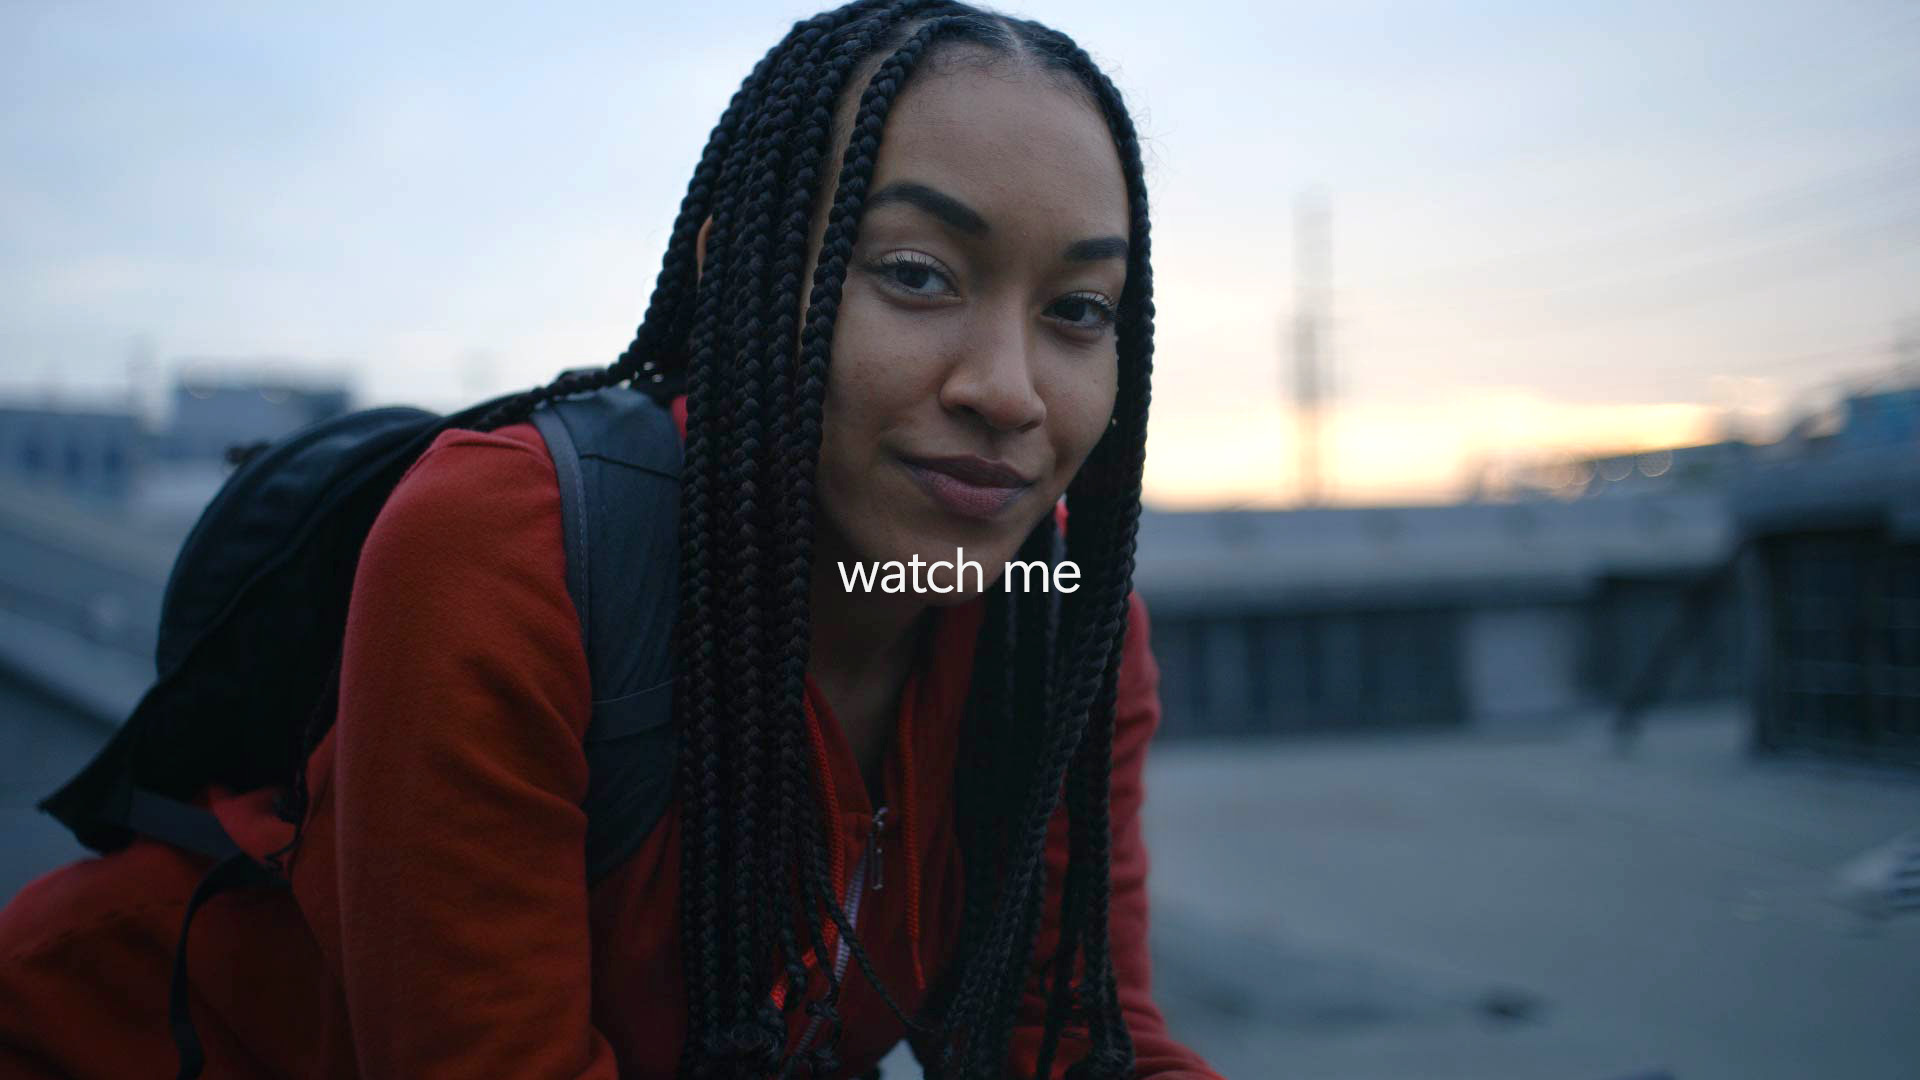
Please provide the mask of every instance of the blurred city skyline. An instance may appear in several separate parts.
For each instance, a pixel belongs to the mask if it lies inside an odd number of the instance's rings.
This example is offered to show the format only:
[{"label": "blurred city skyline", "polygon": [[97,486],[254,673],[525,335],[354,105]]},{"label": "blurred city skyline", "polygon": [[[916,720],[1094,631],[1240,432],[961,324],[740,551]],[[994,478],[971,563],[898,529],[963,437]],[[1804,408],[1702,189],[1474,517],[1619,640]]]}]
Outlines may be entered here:
[{"label": "blurred city skyline", "polygon": [[[1486,461],[1555,453],[1610,453],[1741,435],[1764,440],[1835,387],[1914,361],[1920,302],[1920,11],[1907,4],[1616,4],[1575,13],[1548,5],[1155,6],[1038,1],[1003,6],[1073,33],[1126,91],[1146,140],[1154,202],[1157,366],[1147,494],[1161,506],[1284,505],[1298,493],[1288,398],[1296,196],[1318,189],[1331,205],[1326,491],[1336,503],[1456,499]],[[442,408],[613,358],[639,319],[677,203],[707,132],[744,72],[811,3],[752,3],[664,13],[597,5],[503,11],[427,5],[318,14],[211,4],[173,10],[21,3],[0,10],[0,230],[0,397],[86,400],[122,394],[135,363],[156,386],[192,358],[290,357],[292,370],[343,375],[363,401],[407,400]]]}]

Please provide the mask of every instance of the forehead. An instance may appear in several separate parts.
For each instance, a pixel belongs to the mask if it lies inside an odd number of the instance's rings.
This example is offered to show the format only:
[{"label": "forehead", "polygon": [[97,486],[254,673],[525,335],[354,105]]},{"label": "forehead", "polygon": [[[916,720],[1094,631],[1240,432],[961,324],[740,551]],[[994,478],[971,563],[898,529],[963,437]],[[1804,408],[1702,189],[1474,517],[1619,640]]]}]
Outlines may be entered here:
[{"label": "forehead", "polygon": [[928,184],[967,203],[994,225],[1045,226],[1049,235],[1127,235],[1129,217],[1124,175],[1107,124],[1087,96],[1050,74],[997,57],[985,64],[949,55],[937,58],[905,86],[889,113],[875,168],[874,189],[900,179]]}]

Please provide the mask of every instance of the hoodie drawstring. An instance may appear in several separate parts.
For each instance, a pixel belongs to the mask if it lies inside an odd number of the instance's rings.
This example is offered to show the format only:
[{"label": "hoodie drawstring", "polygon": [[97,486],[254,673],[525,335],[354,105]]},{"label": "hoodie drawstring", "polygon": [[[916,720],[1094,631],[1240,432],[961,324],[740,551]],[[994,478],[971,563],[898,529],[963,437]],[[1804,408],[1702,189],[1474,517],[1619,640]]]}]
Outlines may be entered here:
[{"label": "hoodie drawstring", "polygon": [[[907,919],[912,967],[917,990],[926,991],[922,941],[922,877],[916,823],[917,798],[914,753],[915,678],[902,693],[897,737],[901,740],[902,770],[902,805],[900,813],[907,873]],[[816,712],[809,694],[803,701],[808,727],[809,747],[828,823],[830,879],[837,889],[846,875],[846,853],[839,826],[840,803]],[[839,927],[829,917],[823,926],[822,941],[830,954],[838,943]],[[789,981],[782,974],[771,994],[776,1008],[784,1006]],[[820,958],[810,946],[803,954],[802,963],[810,969],[819,966]],[[876,857],[883,857],[878,851],[876,835]]]}]

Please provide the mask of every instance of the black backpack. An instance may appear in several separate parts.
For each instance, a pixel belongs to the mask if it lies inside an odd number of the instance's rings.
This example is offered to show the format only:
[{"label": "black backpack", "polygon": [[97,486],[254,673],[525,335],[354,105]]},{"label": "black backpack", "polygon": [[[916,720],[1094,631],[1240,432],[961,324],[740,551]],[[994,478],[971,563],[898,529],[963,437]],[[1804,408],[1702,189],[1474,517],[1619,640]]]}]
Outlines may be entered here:
[{"label": "black backpack", "polygon": [[[378,408],[335,417],[270,445],[244,462],[206,509],[183,545],[165,590],[156,654],[158,678],[110,743],[75,777],[39,804],[93,851],[113,852],[142,834],[216,859],[189,903],[186,922],[206,899],[234,885],[286,885],[280,866],[242,853],[211,813],[189,802],[210,783],[245,791],[284,784],[298,767],[309,723],[331,724],[332,695],[355,565],[370,526],[401,477],[442,431],[478,424],[502,399],[444,417],[412,408]],[[672,795],[677,733],[672,717],[672,628],[677,607],[679,432],[667,408],[637,390],[613,387],[544,404],[531,416],[554,461],[560,487],[568,587],[578,612],[592,679],[593,711],[584,746],[588,767],[586,863],[591,885],[629,857],[663,815]],[[198,1075],[203,1061],[187,1010],[184,926],[173,977],[172,1023],[185,1077]]]}]

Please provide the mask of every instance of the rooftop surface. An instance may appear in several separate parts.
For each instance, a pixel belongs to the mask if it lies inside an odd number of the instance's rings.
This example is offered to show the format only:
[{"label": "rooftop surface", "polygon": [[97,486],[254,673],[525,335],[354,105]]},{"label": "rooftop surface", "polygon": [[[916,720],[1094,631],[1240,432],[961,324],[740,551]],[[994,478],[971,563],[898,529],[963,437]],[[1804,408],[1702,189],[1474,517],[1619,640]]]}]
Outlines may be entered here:
[{"label": "rooftop surface", "polygon": [[[1920,777],[1805,761],[1755,761],[1745,754],[1745,728],[1732,710],[1654,713],[1645,739],[1630,756],[1618,757],[1593,721],[1527,740],[1466,735],[1169,746],[1150,764],[1147,827],[1153,862],[1156,994],[1173,1030],[1233,1080],[1496,1080],[1625,1080],[1630,1077],[1892,1080],[1920,1075],[1920,914],[1877,925],[1828,898],[1836,869],[1857,854],[1920,826]],[[898,1054],[887,1080],[918,1077],[910,1058]]]}]

